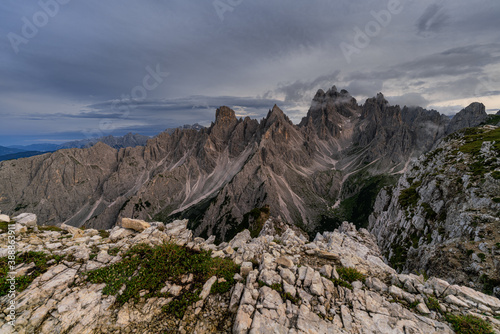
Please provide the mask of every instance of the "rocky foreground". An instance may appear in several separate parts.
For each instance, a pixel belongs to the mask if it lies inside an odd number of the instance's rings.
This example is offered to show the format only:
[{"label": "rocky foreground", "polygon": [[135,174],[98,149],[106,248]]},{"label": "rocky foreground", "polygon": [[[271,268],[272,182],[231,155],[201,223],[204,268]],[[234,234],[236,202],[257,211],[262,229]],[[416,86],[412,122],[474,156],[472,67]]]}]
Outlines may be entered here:
[{"label": "rocky foreground", "polygon": [[[41,251],[52,259],[46,263],[46,270],[33,280],[26,289],[15,296],[16,316],[14,328],[9,324],[7,307],[10,302],[8,294],[1,296],[0,333],[270,333],[454,333],[450,315],[473,315],[486,321],[495,333],[500,333],[500,300],[463,286],[451,285],[441,279],[399,274],[383,261],[373,236],[364,229],[356,230],[352,224],[344,223],[337,231],[320,234],[311,242],[297,229],[269,219],[257,238],[251,238],[249,230],[244,230],[228,243],[214,245],[213,239],[193,238],[193,232],[187,229],[187,221],[176,221],[167,225],[127,219],[110,231],[84,230],[64,225],[60,229],[36,226],[36,216],[27,214],[15,219],[18,258],[30,251]],[[116,301],[124,291],[124,287],[115,295],[105,295],[106,284],[93,284],[87,280],[93,271],[121,263],[127,257],[127,251],[140,244],[158,245],[172,242],[193,251],[210,250],[211,257],[230,259],[239,265],[232,288],[225,293],[213,288],[225,282],[224,278],[214,276],[203,283],[203,289],[182,316],[169,313],[169,305],[193,284],[193,275],[187,271],[177,282],[166,281],[162,290],[164,297],[149,297],[149,291],[139,291],[140,298],[120,304]],[[32,263],[18,263],[15,272],[19,281],[37,272],[43,265]],[[4,230],[0,237],[0,261],[7,256],[8,233]]]}]

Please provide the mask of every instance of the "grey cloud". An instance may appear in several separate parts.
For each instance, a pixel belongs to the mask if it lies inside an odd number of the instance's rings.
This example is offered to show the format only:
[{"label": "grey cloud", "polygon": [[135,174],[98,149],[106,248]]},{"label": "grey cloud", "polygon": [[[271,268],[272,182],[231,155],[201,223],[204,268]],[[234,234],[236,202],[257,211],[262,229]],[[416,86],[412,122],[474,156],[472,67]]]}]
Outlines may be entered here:
[{"label": "grey cloud", "polygon": [[286,103],[299,103],[304,101],[304,99],[311,100],[311,96],[314,96],[316,90],[320,88],[324,88],[328,86],[337,81],[340,73],[340,71],[336,71],[330,74],[322,75],[310,81],[298,80],[294,82],[286,84],[279,84],[277,88],[273,91],[269,91],[263,96],[271,96],[274,94],[282,94],[286,97],[284,99]]},{"label": "grey cloud", "polygon": [[429,103],[430,102],[421,95],[422,94],[414,93],[409,93],[399,96],[390,96],[385,98],[393,105],[400,105],[401,107],[406,106],[410,107],[411,106],[413,107],[418,106],[426,108]]},{"label": "grey cloud", "polygon": [[[129,126],[175,126],[197,121],[209,123],[213,120],[215,109],[221,105],[235,106],[240,116],[262,117],[275,102],[296,121],[303,116],[317,88],[327,89],[333,85],[346,89],[355,96],[372,96],[380,90],[387,95],[419,94],[431,102],[461,98],[481,85],[481,78],[487,78],[487,71],[499,63],[500,48],[498,39],[500,2],[488,0],[421,1],[406,1],[402,12],[392,18],[390,24],[363,49],[352,64],[347,64],[339,47],[340,42],[352,42],[355,27],[364,28],[366,23],[374,19],[369,12],[384,10],[388,3],[370,0],[352,1],[299,0],[279,1],[258,0],[242,2],[226,13],[221,22],[211,1],[106,0],[70,1],[26,44],[20,45],[20,52],[15,54],[6,35],[10,32],[21,34],[22,17],[30,17],[40,9],[37,2],[7,0],[0,3],[0,116],[8,135],[40,133],[62,129],[97,128],[100,121],[113,120],[120,129]],[[111,102],[130,94],[134,88],[143,84],[147,66],[154,67],[158,64],[170,73],[157,88],[149,91],[144,101],[125,102],[117,112]],[[500,95],[493,84],[491,88],[481,86],[477,94],[492,96]],[[482,44],[470,46],[468,41],[479,39]],[[125,119],[123,108],[134,107]],[[434,37],[421,39],[422,34]]]}]

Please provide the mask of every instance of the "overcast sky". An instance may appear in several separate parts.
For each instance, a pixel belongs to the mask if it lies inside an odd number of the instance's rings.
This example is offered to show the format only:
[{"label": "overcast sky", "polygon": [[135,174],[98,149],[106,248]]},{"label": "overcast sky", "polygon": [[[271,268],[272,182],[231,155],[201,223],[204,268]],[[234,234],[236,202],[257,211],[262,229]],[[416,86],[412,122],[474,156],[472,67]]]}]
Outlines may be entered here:
[{"label": "overcast sky", "polygon": [[51,0],[33,1],[3,0],[0,4],[0,145],[59,142],[103,135],[122,135],[129,131],[153,136],[165,128],[198,122],[207,126],[214,119],[215,109],[222,104],[233,107],[239,116],[263,117],[276,102],[296,123],[304,116],[317,89],[327,89],[333,85],[348,90],[360,103],[382,91],[391,104],[418,105],[452,115],[473,101],[483,102],[491,113],[500,109],[500,0],[445,0],[441,1],[367,0],[214,0],[105,0]]}]

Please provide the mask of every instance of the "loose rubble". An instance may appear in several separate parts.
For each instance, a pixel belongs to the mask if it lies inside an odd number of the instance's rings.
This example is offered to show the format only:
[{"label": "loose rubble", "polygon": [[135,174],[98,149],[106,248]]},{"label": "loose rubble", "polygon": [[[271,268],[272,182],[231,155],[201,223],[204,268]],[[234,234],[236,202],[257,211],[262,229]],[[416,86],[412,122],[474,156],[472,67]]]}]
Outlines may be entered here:
[{"label": "loose rubble", "polygon": [[[14,329],[6,321],[7,310],[0,314],[0,333],[222,333],[403,333],[453,333],[443,314],[447,313],[475,315],[484,319],[499,333],[500,300],[463,286],[452,285],[438,278],[399,274],[383,261],[373,236],[365,229],[357,229],[346,221],[337,231],[318,234],[312,243],[289,227],[280,235],[274,232],[272,219],[268,220],[259,237],[252,239],[248,230],[239,233],[230,242],[214,245],[213,239],[193,238],[193,232],[187,229],[187,219],[167,224],[151,222],[142,232],[117,226],[109,231],[109,236],[93,229],[81,230],[65,226],[57,232],[21,224],[27,231],[17,233],[17,248],[19,252],[38,251],[54,255],[72,255],[72,261],[66,260],[52,266],[15,297],[17,316]],[[210,288],[219,278],[214,276],[206,282],[199,301],[190,306],[181,320],[162,312],[162,307],[170,302],[171,298],[142,298],[135,304],[132,300],[121,307],[114,306],[115,296],[103,295],[104,284],[91,284],[84,280],[86,272],[121,261],[120,255],[138,243],[159,245],[165,242],[172,242],[197,250],[212,250],[212,256],[229,258],[240,265],[240,273],[235,275],[236,283],[230,292],[223,294],[210,294]],[[366,279],[349,283],[351,287],[341,286],[340,267],[353,267]],[[7,233],[0,234],[0,257],[6,257]],[[33,264],[26,263],[19,266],[18,271],[29,276]],[[6,309],[8,297],[4,296],[0,298],[2,310]],[[166,284],[165,288],[174,295],[179,288]],[[190,279],[186,272],[186,282]]]}]

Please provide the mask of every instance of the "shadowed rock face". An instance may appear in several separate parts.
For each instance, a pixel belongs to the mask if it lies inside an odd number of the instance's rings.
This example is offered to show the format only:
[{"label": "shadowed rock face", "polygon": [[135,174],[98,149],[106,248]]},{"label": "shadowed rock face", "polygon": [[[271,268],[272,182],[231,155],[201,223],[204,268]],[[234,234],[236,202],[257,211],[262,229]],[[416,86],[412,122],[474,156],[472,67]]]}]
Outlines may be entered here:
[{"label": "shadowed rock face", "polygon": [[483,127],[466,129],[448,136],[432,151],[423,156],[409,167],[394,189],[383,189],[376,199],[374,212],[370,217],[369,229],[376,237],[379,245],[386,258],[394,267],[403,272],[422,272],[442,278],[452,283],[468,285],[476,289],[500,296],[500,234],[498,229],[500,208],[498,194],[500,194],[500,182],[498,174],[500,169],[500,148],[495,144],[500,136],[500,129],[488,125]]},{"label": "shadowed rock face", "polygon": [[449,134],[464,128],[477,126],[478,125],[486,120],[488,116],[485,110],[485,106],[481,103],[476,102],[471,104],[466,108],[462,110],[457,114],[453,118],[450,123],[447,129],[447,134]]},{"label": "shadowed rock face", "polygon": [[[232,236],[248,222],[248,214],[252,209],[270,205],[271,215],[302,226],[312,231],[341,196],[345,198],[359,191],[358,187],[344,187],[344,182],[354,175],[367,176],[401,171],[409,159],[430,149],[441,136],[445,125],[442,117],[428,117],[423,109],[415,117],[410,109],[402,113],[399,106],[390,106],[381,93],[360,106],[346,90],[339,91],[334,87],[326,92],[318,91],[307,115],[299,125],[294,125],[278,106],[274,106],[263,120],[237,119],[233,110],[223,106],[216,111],[215,123],[198,131],[190,129],[178,129],[170,134],[164,132],[149,140],[145,146],[129,147],[117,150],[101,143],[87,149],[70,149],[31,158],[0,163],[0,210],[12,214],[24,209],[36,213],[43,224],[57,225],[64,222],[71,225],[104,228],[112,227],[120,217],[129,217],[150,220],[170,220],[173,216],[190,218],[191,227],[198,236],[215,234],[222,239]],[[428,140],[418,119],[423,119],[438,130],[433,135],[433,140]],[[468,114],[477,112],[475,107],[462,112],[469,124],[474,121]],[[456,121],[456,127],[466,123]]]}]

